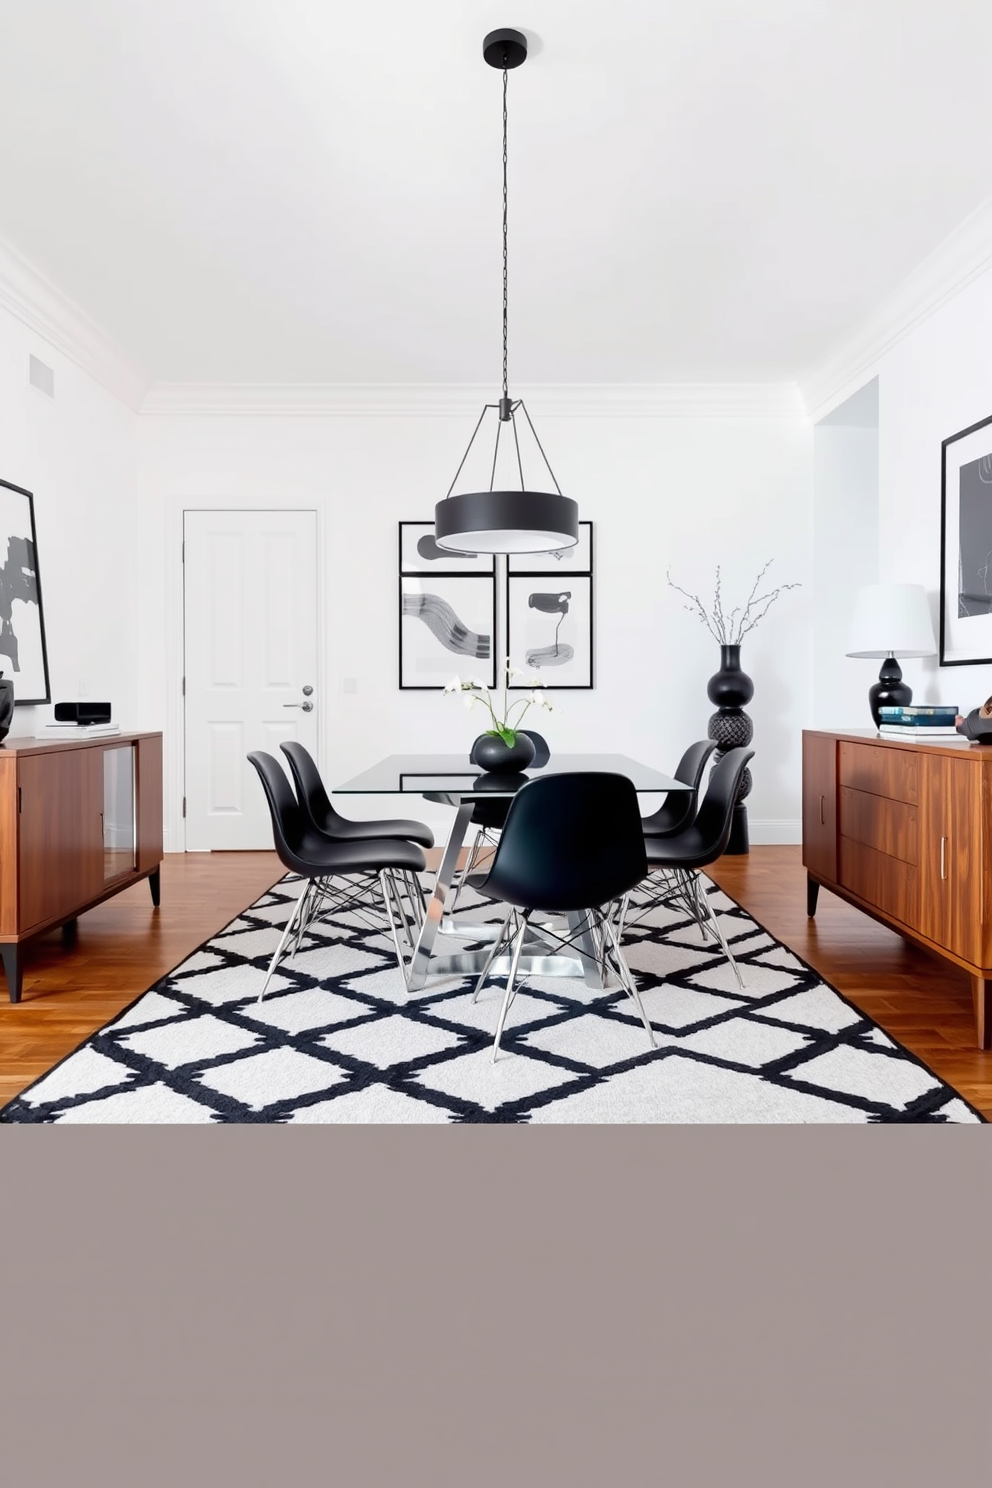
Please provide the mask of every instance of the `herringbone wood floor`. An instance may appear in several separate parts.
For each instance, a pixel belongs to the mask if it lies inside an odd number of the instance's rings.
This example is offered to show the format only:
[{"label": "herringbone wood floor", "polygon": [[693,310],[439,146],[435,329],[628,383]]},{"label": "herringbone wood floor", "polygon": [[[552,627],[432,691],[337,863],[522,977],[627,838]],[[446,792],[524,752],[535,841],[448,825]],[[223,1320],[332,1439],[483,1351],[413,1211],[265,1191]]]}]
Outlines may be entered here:
[{"label": "herringbone wood floor", "polygon": [[[83,1041],[233,917],[282,874],[277,858],[270,853],[168,855],[162,867],[162,909],[153,912],[147,884],[139,884],[82,917],[74,941],[54,931],[33,944],[27,952],[22,1003],[12,1007],[0,990],[0,1105]],[[970,990],[966,976],[823,891],[815,921],[805,914],[805,879],[798,846],[753,848],[749,856],[724,858],[712,876],[759,921],[992,1119],[992,1054],[975,1049]]]}]

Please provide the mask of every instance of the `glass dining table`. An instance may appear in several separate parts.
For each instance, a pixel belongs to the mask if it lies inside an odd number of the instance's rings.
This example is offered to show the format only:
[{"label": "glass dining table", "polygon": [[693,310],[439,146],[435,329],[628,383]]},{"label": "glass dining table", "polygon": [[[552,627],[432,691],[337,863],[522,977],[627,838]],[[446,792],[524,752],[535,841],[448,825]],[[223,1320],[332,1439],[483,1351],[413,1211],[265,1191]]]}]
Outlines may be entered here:
[{"label": "glass dining table", "polygon": [[[621,754],[554,754],[545,765],[512,775],[486,774],[459,755],[392,755],[333,789],[336,795],[385,795],[418,796],[454,807],[454,817],[414,946],[406,978],[408,992],[421,989],[428,978],[479,975],[487,959],[486,942],[494,939],[499,926],[494,922],[477,922],[447,912],[466,835],[479,802],[510,798],[529,780],[557,773],[602,771],[626,775],[640,795],[691,791],[692,787]],[[521,975],[582,977],[590,986],[602,986],[601,968],[591,930],[582,911],[567,916],[567,933],[542,933],[542,925],[534,922],[520,961]],[[493,972],[509,970],[508,955],[493,962]],[[450,941],[468,941],[468,948],[449,949]],[[561,941],[567,942],[569,954],[561,954]]]}]

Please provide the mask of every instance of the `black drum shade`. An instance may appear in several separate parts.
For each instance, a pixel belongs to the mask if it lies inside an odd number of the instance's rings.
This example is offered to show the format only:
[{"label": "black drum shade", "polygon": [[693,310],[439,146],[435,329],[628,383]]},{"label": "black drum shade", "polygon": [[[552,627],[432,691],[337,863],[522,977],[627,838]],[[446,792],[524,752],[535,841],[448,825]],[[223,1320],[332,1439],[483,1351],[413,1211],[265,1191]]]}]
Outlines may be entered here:
[{"label": "black drum shade", "polygon": [[578,505],[573,499],[556,493],[515,490],[503,491],[489,490],[452,496],[437,503],[435,510],[435,535],[438,546],[450,551],[466,553],[542,553],[574,546],[578,540]]}]

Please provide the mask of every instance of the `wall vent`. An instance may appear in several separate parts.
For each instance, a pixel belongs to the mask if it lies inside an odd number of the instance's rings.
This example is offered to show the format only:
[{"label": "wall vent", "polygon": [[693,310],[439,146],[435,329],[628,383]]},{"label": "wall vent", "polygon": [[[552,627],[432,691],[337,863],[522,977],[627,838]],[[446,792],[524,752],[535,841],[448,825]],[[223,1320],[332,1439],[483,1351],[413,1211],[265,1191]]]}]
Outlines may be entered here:
[{"label": "wall vent", "polygon": [[29,360],[29,378],[31,385],[50,398],[54,398],[54,370],[48,366],[31,353]]}]

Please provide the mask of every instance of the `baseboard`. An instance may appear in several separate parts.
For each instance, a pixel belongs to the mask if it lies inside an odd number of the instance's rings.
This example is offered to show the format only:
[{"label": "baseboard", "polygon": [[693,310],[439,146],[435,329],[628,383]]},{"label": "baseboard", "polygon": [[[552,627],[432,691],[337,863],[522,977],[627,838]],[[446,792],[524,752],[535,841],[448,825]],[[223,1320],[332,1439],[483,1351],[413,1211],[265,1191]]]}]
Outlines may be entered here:
[{"label": "baseboard", "polygon": [[749,836],[751,844],[757,846],[802,844],[802,819],[761,819],[749,818]]}]

